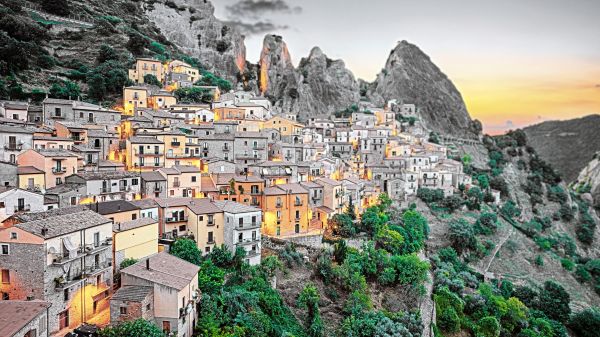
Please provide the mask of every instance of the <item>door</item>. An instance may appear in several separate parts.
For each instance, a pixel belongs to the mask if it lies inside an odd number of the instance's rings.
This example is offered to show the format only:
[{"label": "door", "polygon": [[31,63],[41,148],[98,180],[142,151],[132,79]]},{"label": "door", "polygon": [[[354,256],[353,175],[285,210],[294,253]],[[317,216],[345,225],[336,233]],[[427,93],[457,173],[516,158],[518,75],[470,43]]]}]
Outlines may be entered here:
[{"label": "door", "polygon": [[64,312],[59,313],[59,330],[61,330],[68,327],[69,325],[69,315],[68,310],[62,311]]},{"label": "door", "polygon": [[34,178],[28,178],[28,189],[34,189]]},{"label": "door", "polygon": [[19,211],[23,211],[25,208],[25,202],[24,198],[19,198],[18,201],[18,209]]}]

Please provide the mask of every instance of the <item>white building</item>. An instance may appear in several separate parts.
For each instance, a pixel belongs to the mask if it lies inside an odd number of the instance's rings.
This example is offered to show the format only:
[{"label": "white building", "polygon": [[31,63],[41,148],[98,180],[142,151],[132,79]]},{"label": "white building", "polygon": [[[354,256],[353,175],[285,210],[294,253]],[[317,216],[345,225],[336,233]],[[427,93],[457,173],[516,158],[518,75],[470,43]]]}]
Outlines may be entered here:
[{"label": "white building", "polygon": [[216,201],[213,203],[224,212],[224,243],[233,253],[238,247],[242,247],[246,252],[246,262],[252,265],[256,265],[260,263],[261,259],[261,234],[260,230],[262,222],[262,213],[261,209],[230,201]]}]

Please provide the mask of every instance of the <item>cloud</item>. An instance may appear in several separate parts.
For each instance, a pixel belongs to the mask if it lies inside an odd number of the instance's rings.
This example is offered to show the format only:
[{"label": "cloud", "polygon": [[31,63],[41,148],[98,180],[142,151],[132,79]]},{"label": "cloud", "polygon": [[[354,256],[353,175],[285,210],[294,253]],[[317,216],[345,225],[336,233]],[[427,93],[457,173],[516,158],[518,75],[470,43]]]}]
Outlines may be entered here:
[{"label": "cloud", "polygon": [[257,19],[264,15],[266,12],[275,13],[294,14],[298,14],[302,12],[302,8],[299,6],[290,6],[285,0],[241,0],[236,3],[226,7],[231,18],[241,18],[239,17]]},{"label": "cloud", "polygon": [[239,21],[228,21],[223,23],[227,25],[235,28],[247,36],[261,34],[275,31],[276,30],[285,30],[289,28],[287,25],[276,25],[270,22],[260,21],[252,23],[245,22]]}]

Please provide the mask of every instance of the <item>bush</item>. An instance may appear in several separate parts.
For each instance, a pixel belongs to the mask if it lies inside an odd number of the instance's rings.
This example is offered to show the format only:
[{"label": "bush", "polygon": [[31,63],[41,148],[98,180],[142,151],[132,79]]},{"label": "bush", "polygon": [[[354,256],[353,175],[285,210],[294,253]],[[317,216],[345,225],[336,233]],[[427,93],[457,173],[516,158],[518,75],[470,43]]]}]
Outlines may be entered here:
[{"label": "bush", "polygon": [[451,213],[458,209],[462,206],[463,200],[458,196],[454,195],[444,198],[441,204],[442,207],[447,208],[450,213]]},{"label": "bush", "polygon": [[145,48],[149,47],[149,42],[147,38],[138,32],[136,31],[130,31],[128,34],[128,41],[125,47],[135,56],[143,56]]},{"label": "bush", "polygon": [[99,331],[99,337],[136,337],[140,336],[151,337],[163,337],[165,336],[164,332],[151,322],[141,318],[133,321],[127,321],[119,324],[115,326],[107,327]]},{"label": "bush", "polygon": [[453,220],[450,224],[449,236],[452,246],[459,254],[467,250],[476,248],[476,240],[474,228],[463,218]]},{"label": "bush", "polygon": [[575,276],[578,281],[582,283],[588,282],[592,280],[592,278],[591,274],[587,271],[583,265],[578,265],[575,271]]},{"label": "bush", "polygon": [[393,254],[401,254],[403,250],[404,240],[401,234],[394,230],[391,230],[386,224],[377,231],[377,232],[374,238],[378,248],[381,248]]},{"label": "bush", "polygon": [[386,268],[380,273],[378,277],[378,281],[381,285],[385,286],[394,284],[396,280],[396,272],[394,268],[389,267],[387,268]]},{"label": "bush", "polygon": [[569,259],[565,258],[562,258],[561,260],[561,264],[564,269],[568,271],[572,271],[575,265],[575,263]]},{"label": "bush", "polygon": [[600,330],[600,309],[596,307],[592,307],[579,312],[573,315],[570,320],[569,326],[578,337],[597,337]]},{"label": "bush", "polygon": [[494,234],[497,229],[498,225],[498,219],[496,213],[484,212],[479,217],[475,224],[475,229],[478,231],[476,232],[486,235]]},{"label": "bush", "polygon": [[564,323],[568,321],[571,311],[569,306],[570,302],[570,296],[559,283],[552,281],[546,281],[543,290],[540,292],[538,302],[538,309],[542,311],[551,319]]},{"label": "bush", "polygon": [[423,201],[427,203],[438,202],[443,200],[444,198],[444,194],[443,190],[439,189],[419,188],[418,187],[417,193],[417,197],[421,199]]},{"label": "bush", "polygon": [[162,84],[155,75],[151,74],[146,74],[143,79],[145,84],[152,85],[160,87],[162,87]]},{"label": "bush", "polygon": [[180,258],[196,265],[200,265],[202,254],[197,247],[195,241],[185,238],[178,238],[172,245],[170,250],[170,254]]},{"label": "bush", "polygon": [[476,337],[499,337],[500,333],[500,324],[496,318],[497,317],[490,316],[482,318],[478,322],[476,328]]}]

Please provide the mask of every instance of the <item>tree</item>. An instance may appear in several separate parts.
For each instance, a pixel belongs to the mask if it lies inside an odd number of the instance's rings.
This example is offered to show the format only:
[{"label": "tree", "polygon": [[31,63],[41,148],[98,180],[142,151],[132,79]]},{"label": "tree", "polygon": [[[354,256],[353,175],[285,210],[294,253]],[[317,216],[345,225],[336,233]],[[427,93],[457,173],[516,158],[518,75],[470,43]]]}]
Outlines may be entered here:
[{"label": "tree", "polygon": [[69,98],[71,99],[75,99],[80,96],[80,89],[78,84],[71,81],[67,80],[65,81],[57,82],[53,83],[50,89],[49,88],[49,93],[52,97],[57,98],[65,99]]},{"label": "tree", "polygon": [[490,316],[481,318],[477,324],[476,331],[477,331],[476,336],[479,337],[500,337],[500,325],[496,317]]},{"label": "tree", "polygon": [[159,86],[157,87],[162,87],[162,84],[155,75],[151,74],[148,74],[144,75],[144,83],[150,85]]},{"label": "tree", "polygon": [[193,240],[185,238],[178,238],[173,244],[170,251],[171,254],[184,260],[197,265],[201,265],[202,254],[197,247],[196,243]]},{"label": "tree", "polygon": [[564,323],[568,321],[571,311],[569,306],[570,300],[570,295],[559,283],[551,280],[545,282],[543,290],[540,292],[538,302],[538,308],[544,312],[551,319]]},{"label": "tree", "polygon": [[334,232],[344,237],[350,237],[356,235],[356,230],[354,226],[352,218],[348,215],[344,213],[345,214],[335,214],[329,222],[329,226],[330,225]]},{"label": "tree", "polygon": [[344,213],[348,215],[353,221],[356,220],[356,214],[352,196],[350,196],[348,204]]},{"label": "tree", "polygon": [[139,56],[143,55],[144,51],[149,45],[149,41],[143,35],[136,31],[130,31],[128,34],[128,41],[125,47],[135,56]]},{"label": "tree", "polygon": [[105,328],[99,331],[99,337],[137,337],[141,336],[150,337],[166,337],[165,333],[159,329],[159,327],[144,319],[140,318],[133,321],[126,321],[115,326]]},{"label": "tree", "polygon": [[475,233],[473,227],[463,218],[453,220],[450,224],[450,228],[449,235],[451,242],[452,247],[456,250],[459,254],[466,250],[475,248],[476,244],[476,240]]},{"label": "tree", "polygon": [[320,299],[320,297],[317,289],[312,283],[308,283],[303,289],[299,295],[297,301],[297,305],[302,308],[307,310],[307,316],[306,320],[305,325],[308,331],[309,336],[314,337],[318,337],[323,336],[323,324],[321,320],[320,313],[318,304]]},{"label": "tree", "polygon": [[440,143],[439,135],[435,132],[431,131],[433,132],[430,132],[428,140],[429,142],[437,144],[441,144]]},{"label": "tree", "polygon": [[476,210],[480,209],[480,204],[483,199],[484,195],[480,188],[476,186],[473,186],[468,190],[467,195],[468,200],[467,203],[467,207],[471,210]]},{"label": "tree", "polygon": [[88,97],[99,101],[103,100],[106,94],[106,86],[104,81],[104,77],[97,73],[90,76],[87,81],[88,87]]},{"label": "tree", "polygon": [[121,262],[119,266],[121,270],[128,267],[138,262],[138,260],[134,258],[127,258],[122,261]]},{"label": "tree", "polygon": [[96,61],[99,64],[112,60],[118,60],[119,56],[115,50],[110,46],[106,44],[102,44],[100,47]]},{"label": "tree", "polygon": [[489,188],[490,184],[489,183],[489,179],[487,175],[488,174],[481,174],[477,176],[477,181],[480,188],[484,190]]},{"label": "tree", "polygon": [[459,196],[455,195],[451,195],[443,199],[442,205],[445,209],[446,207],[451,214],[453,212],[462,206],[463,200]]},{"label": "tree", "polygon": [[497,221],[498,221],[497,215],[495,213],[487,212],[483,212],[475,223],[475,227],[478,232],[482,234],[489,235],[496,231],[498,225]]},{"label": "tree", "polygon": [[378,247],[383,249],[387,251],[392,254],[401,254],[403,249],[404,239],[400,233],[394,230],[391,230],[386,224],[377,231],[374,239]]},{"label": "tree", "polygon": [[416,253],[412,254],[402,255],[395,255],[391,257],[390,264],[394,266],[397,274],[397,282],[402,285],[420,286],[427,278],[427,273],[430,267],[429,263],[420,259]]},{"label": "tree", "polygon": [[600,330],[600,309],[597,307],[591,307],[593,308],[588,308],[573,315],[570,320],[569,327],[575,332],[578,337],[597,337]]}]

